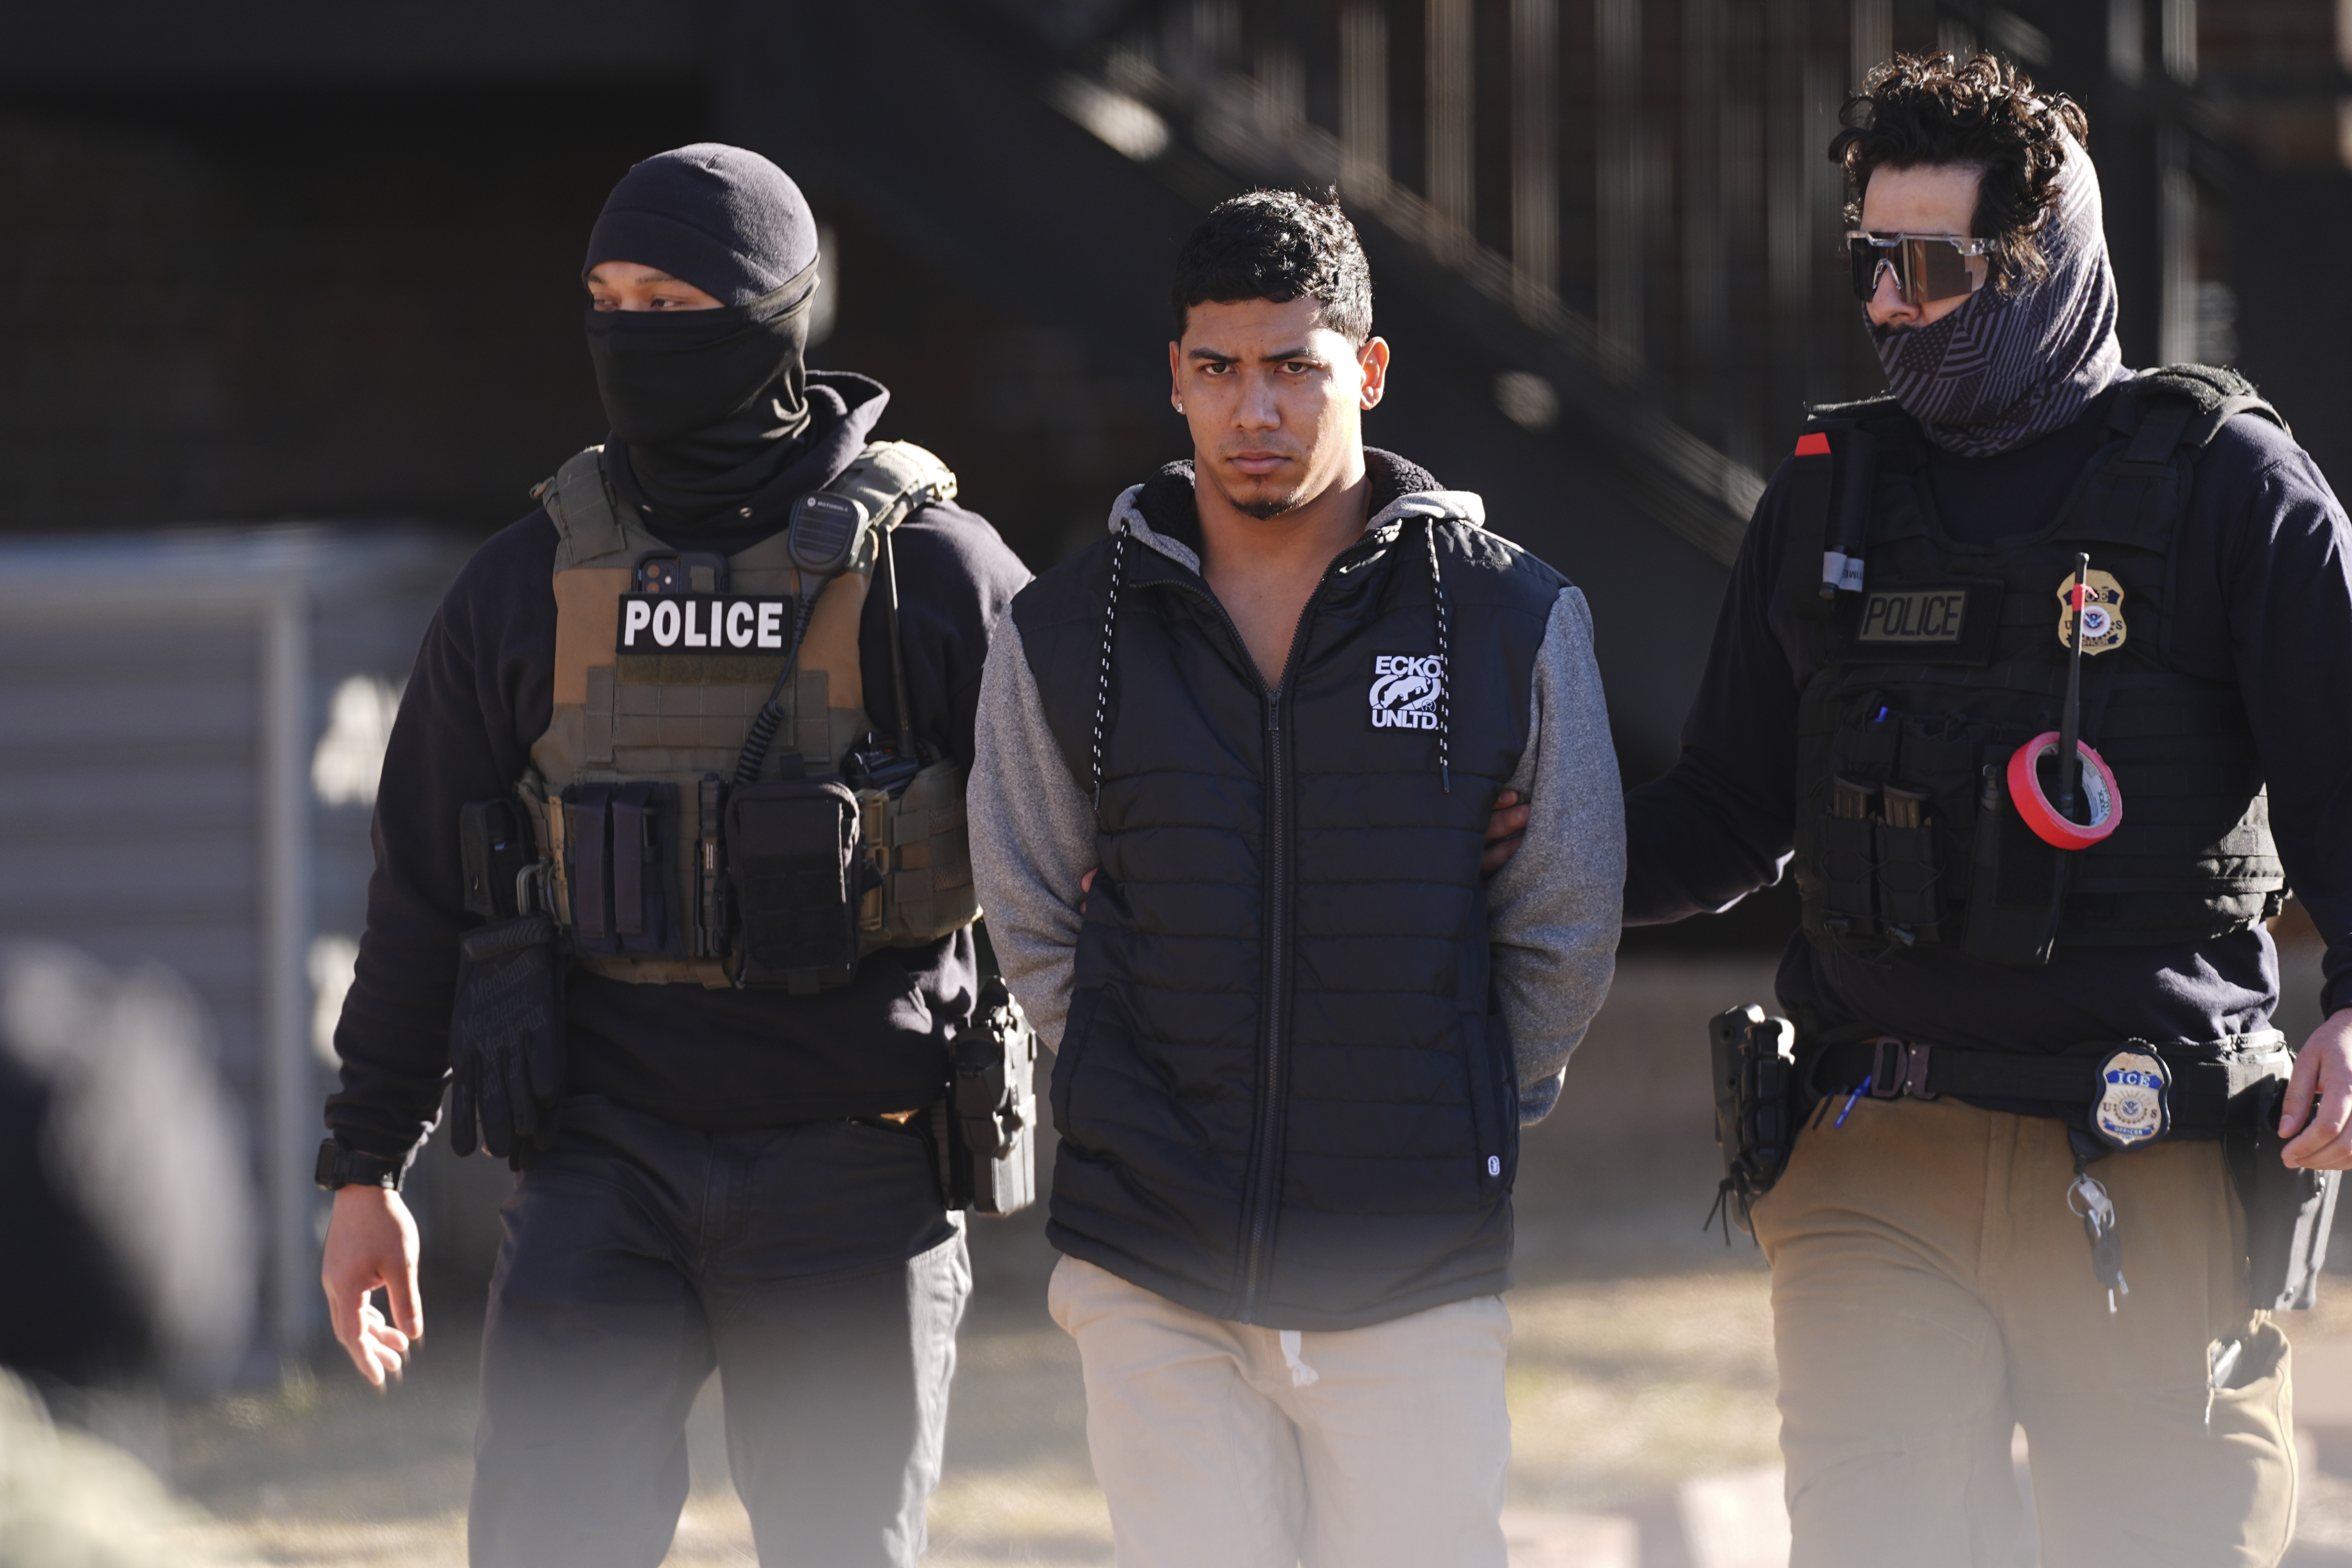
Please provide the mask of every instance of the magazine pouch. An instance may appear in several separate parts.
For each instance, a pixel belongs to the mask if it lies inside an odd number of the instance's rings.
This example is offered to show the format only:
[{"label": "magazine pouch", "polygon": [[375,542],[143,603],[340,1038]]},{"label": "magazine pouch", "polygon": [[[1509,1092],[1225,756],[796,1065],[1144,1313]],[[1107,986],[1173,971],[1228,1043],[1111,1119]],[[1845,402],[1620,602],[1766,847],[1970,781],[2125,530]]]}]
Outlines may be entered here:
[{"label": "magazine pouch", "polygon": [[563,872],[570,893],[570,938],[573,951],[583,956],[687,957],[686,924],[675,918],[672,899],[677,816],[676,785],[663,783],[641,782],[622,784],[573,784],[560,792],[564,816]]}]

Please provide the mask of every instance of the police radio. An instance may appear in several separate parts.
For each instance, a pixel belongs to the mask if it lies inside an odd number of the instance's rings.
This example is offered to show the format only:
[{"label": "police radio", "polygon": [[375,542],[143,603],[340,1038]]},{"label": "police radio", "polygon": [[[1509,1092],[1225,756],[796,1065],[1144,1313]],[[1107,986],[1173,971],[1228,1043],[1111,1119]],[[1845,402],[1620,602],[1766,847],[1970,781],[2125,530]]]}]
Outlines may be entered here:
[{"label": "police radio", "polygon": [[871,520],[866,506],[852,498],[820,489],[802,497],[792,508],[786,540],[787,555],[800,577],[794,626],[785,658],[765,703],[750,725],[735,773],[734,783],[740,786],[756,782],[774,735],[782,721],[782,697],[796,666],[797,656],[817,601],[826,584],[856,559]]},{"label": "police radio", "polygon": [[[796,501],[790,515],[786,544],[788,557],[804,579],[812,576],[828,580],[845,570],[855,560],[870,520],[866,508],[854,498],[821,490],[809,493]],[[804,603],[815,597],[804,585]]]},{"label": "police radio", "polygon": [[[781,985],[800,995],[847,982],[856,973],[861,948],[861,910],[874,877],[861,847],[863,806],[857,795],[837,779],[792,775],[761,784],[761,772],[784,715],[782,702],[817,602],[831,581],[856,562],[872,520],[866,507],[850,497],[817,490],[794,503],[788,526],[785,551],[797,574],[795,617],[790,642],[768,698],[749,725],[730,788],[718,804],[727,851],[724,876],[736,933],[730,976],[737,986]],[[775,891],[793,880],[811,881],[813,867],[830,863],[830,875],[817,873],[814,880],[840,889],[840,898],[820,900],[821,908],[776,907]]]}]

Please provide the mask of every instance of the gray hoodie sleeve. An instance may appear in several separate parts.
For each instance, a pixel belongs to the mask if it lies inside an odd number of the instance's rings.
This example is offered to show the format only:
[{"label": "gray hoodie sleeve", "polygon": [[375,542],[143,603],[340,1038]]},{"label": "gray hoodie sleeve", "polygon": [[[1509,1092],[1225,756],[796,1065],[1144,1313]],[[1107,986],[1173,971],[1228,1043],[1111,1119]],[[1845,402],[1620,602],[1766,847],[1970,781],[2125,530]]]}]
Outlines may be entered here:
[{"label": "gray hoodie sleeve", "polygon": [[1535,668],[1528,748],[1508,784],[1531,805],[1528,831],[1514,858],[1488,882],[1487,901],[1494,974],[1519,1068],[1522,1122],[1538,1121],[1556,1104],[1569,1058],[1608,992],[1620,935],[1625,858],[1622,794],[1584,596],[1573,586],[1562,588],[1553,607]]},{"label": "gray hoodie sleeve", "polygon": [[1043,1042],[1056,1047],[1067,1012],[1082,918],[1078,907],[1080,879],[1098,864],[1094,812],[1061,762],[1015,623],[1008,613],[998,625],[984,666],[977,719],[977,755],[966,791],[973,878],[1002,973]]}]

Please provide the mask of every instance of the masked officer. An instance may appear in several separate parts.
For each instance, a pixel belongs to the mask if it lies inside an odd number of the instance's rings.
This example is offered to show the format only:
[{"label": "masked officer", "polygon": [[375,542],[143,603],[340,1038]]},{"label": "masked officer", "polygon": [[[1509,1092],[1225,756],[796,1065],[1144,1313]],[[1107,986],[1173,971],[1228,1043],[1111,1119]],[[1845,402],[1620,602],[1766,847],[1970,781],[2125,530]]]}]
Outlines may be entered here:
[{"label": "masked officer", "polygon": [[990,629],[1028,574],[984,520],[952,504],[954,477],[919,447],[871,441],[888,394],[871,379],[803,367],[818,247],[802,192],[763,157],[699,143],[636,164],[614,190],[587,246],[588,348],[613,434],[535,491],[540,505],[475,554],[428,629],[384,761],[366,933],[336,1043],[343,1065],[320,1177],[337,1191],[322,1275],[336,1335],[372,1384],[396,1374],[422,1326],[415,1237],[398,1182],[451,1081],[453,1141],[517,1161],[487,1321],[469,1542],[475,1563],[654,1564],[666,1554],[688,1486],[684,1419],[714,1365],[724,1376],[730,1463],[765,1564],[912,1564],[921,1552],[969,1268],[960,1223],[944,1209],[924,1124],[980,991],[961,799]]},{"label": "masked officer", "polygon": [[[1629,921],[1653,924],[1728,906],[1792,860],[1804,913],[1777,983],[1794,1026],[1794,1104],[1768,1105],[1780,1056],[1777,1025],[1729,1027],[1748,1048],[1745,1164],[1726,1185],[1769,1260],[1795,1564],[2007,1564],[2020,1524],[2009,1453],[2013,1425],[2028,1433],[2044,1564],[2272,1564],[2287,1547],[2294,1499],[2286,1343],[2269,1310],[2306,1304],[2335,1170],[2347,1165],[2352,998],[2352,527],[2278,415],[2235,374],[2190,366],[2136,374],[2122,367],[2100,202],[2081,110],[1987,58],[1900,58],[1873,72],[1831,151],[1849,176],[1853,277],[1891,392],[1814,415],[1760,503],[1736,568],[1677,766],[1629,795]],[[2264,926],[2290,881],[2329,944],[2326,1022],[2295,1057],[2268,1024],[2279,993],[2275,950]],[[1792,1154],[1773,1117],[1798,1119]]]}]

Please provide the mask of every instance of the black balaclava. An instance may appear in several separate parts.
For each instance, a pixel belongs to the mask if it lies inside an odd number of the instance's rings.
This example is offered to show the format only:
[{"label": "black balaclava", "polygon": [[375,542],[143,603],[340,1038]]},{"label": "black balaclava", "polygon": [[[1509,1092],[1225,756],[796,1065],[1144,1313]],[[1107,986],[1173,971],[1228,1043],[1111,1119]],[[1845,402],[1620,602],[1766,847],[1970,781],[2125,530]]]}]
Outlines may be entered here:
[{"label": "black balaclava", "polygon": [[817,281],[815,223],[802,192],[778,167],[755,153],[719,143],[697,143],[638,163],[614,188],[592,231],[583,274],[603,262],[622,261],[656,268],[720,300],[721,310],[675,311],[588,311],[586,331],[599,391],[615,439],[626,446],[629,469],[664,522],[690,524],[750,496],[782,471],[800,452],[811,421],[804,367],[808,309]]},{"label": "black balaclava", "polygon": [[1929,327],[1912,331],[1871,330],[1891,392],[1937,445],[1962,457],[1985,457],[2013,449],[2073,422],[2092,397],[2130,374],[2123,369],[2116,328],[2119,304],[2104,233],[2101,193],[2095,170],[2081,146],[2068,136],[2057,198],[2039,237],[2049,268],[2040,282],[2007,294],[1987,288]]}]

